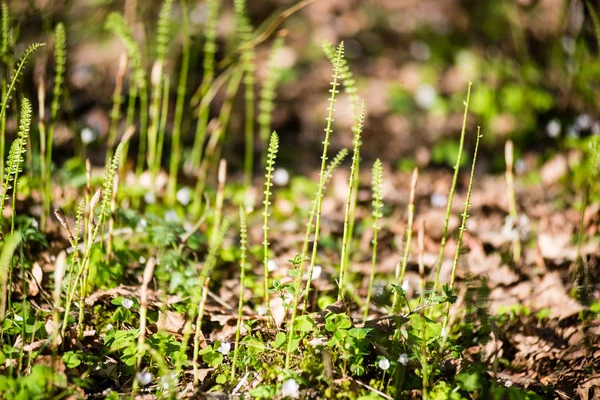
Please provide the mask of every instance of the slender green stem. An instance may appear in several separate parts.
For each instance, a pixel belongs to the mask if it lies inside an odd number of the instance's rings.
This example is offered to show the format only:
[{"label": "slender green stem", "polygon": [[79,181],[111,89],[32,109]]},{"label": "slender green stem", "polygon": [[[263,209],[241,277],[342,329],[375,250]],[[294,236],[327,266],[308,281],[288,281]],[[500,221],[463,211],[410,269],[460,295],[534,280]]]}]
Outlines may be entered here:
[{"label": "slender green stem", "polygon": [[363,320],[366,321],[368,316],[376,265],[378,240],[379,224],[379,220],[382,216],[381,209],[383,206],[383,187],[383,171],[381,162],[378,158],[373,165],[372,174],[372,186],[373,200],[372,202],[373,210],[372,214],[373,218],[372,260],[371,269],[365,307],[363,316]]},{"label": "slender green stem", "polygon": [[354,130],[354,148],[349,180],[349,189],[345,209],[345,213],[343,235],[342,246],[340,260],[339,282],[338,297],[338,301],[343,299],[345,284],[346,266],[348,242],[351,238],[349,238],[349,220],[351,208],[352,198],[354,190],[355,176],[359,173],[358,169],[359,153],[361,141],[361,137],[365,116],[365,104],[363,100],[360,117]]},{"label": "slender green stem", "polygon": [[[518,224],[518,218],[514,186],[513,163],[514,158],[513,155],[513,145],[512,141],[508,140],[505,146],[505,156],[506,168],[505,175],[509,214],[512,220],[513,225]],[[515,262],[519,262],[521,255],[521,240],[518,231],[516,236],[513,240],[513,259]]]},{"label": "slender green stem", "polygon": [[[469,211],[471,195],[475,172],[475,168],[481,135],[480,132],[480,127],[477,128],[477,136],[473,158],[468,189],[463,212],[461,225],[459,229],[459,233],[452,269],[451,278],[449,286],[449,290],[453,290],[455,281],[457,267],[464,233],[466,230],[466,221],[469,216],[468,211]],[[442,329],[444,336],[447,335],[446,327],[447,328],[450,303],[447,303],[443,325]]]},{"label": "slender green stem", "polygon": [[437,290],[439,284],[439,280],[447,239],[448,228],[452,207],[453,199],[457,182],[459,170],[461,165],[464,142],[468,112],[470,101],[470,96],[472,83],[469,82],[466,100],[460,139],[456,163],[454,167],[454,173],[450,190],[447,202],[446,212],[444,226],[442,234],[440,250],[436,266],[436,272],[433,290]]},{"label": "slender green stem", "polygon": [[182,22],[182,55],[179,75],[179,79],[172,136],[172,147],[169,170],[169,177],[167,191],[167,200],[169,204],[174,205],[176,198],[178,171],[179,165],[181,158],[181,132],[184,106],[187,90],[188,71],[190,62],[190,49],[189,26],[189,13],[186,0],[182,0],[181,3],[183,19]]},{"label": "slender green stem", "polygon": [[243,312],[245,284],[247,240],[247,222],[246,213],[242,205],[239,209],[240,221],[240,285],[237,322],[236,329],[234,352],[231,369],[231,381],[235,379],[236,370],[239,348],[239,344]]},{"label": "slender green stem", "polygon": [[162,104],[159,123],[158,136],[157,148],[156,153],[156,162],[155,162],[153,175],[157,176],[160,170],[164,143],[166,132],[166,126],[168,117],[169,105],[170,80],[167,76],[163,81]]},{"label": "slender green stem", "polygon": [[[203,77],[199,92],[202,99],[206,96],[214,79],[215,55],[218,47],[216,42],[217,36],[217,26],[220,0],[207,0],[207,6],[208,12],[205,30],[204,59],[203,64]],[[191,158],[192,166],[197,168],[201,165],[203,154],[204,145],[208,123],[210,107],[209,102],[201,102],[198,112],[198,119]]]},{"label": "slender green stem", "polygon": [[225,100],[220,111],[218,123],[211,135],[207,148],[207,156],[202,161],[198,174],[198,178],[195,190],[195,200],[192,209],[195,214],[199,212],[206,181],[206,177],[210,168],[219,155],[218,147],[229,122],[235,96],[239,88],[243,74],[243,69],[238,66],[235,70],[226,89]]},{"label": "slender green stem", "polygon": [[[408,208],[408,217],[406,239],[404,245],[404,253],[400,270],[396,269],[396,284],[401,286],[403,284],[409,257],[412,239],[414,215],[414,210],[415,194],[418,177],[418,169],[415,168],[412,175],[411,184],[410,196]],[[400,294],[395,290],[394,295],[392,308],[391,310],[392,314],[397,314],[400,310]]]}]

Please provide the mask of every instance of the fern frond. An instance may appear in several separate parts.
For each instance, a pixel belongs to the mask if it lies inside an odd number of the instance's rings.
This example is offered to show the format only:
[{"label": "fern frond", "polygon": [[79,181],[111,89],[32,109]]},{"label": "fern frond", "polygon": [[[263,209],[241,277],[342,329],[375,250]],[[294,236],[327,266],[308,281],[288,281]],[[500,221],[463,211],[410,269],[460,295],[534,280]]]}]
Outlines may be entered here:
[{"label": "fern frond", "polygon": [[141,53],[138,45],[134,38],[133,34],[124,17],[124,16],[116,12],[112,12],[108,17],[105,24],[105,28],[117,36],[123,43],[127,51],[131,64],[131,68],[134,72],[134,79],[138,88],[141,89],[146,89],[146,75],[142,66]]},{"label": "fern frond", "polygon": [[[372,202],[373,210],[372,216],[377,219],[382,217],[381,210],[383,206],[383,167],[381,162],[378,158],[373,165],[372,174],[372,186],[373,198]],[[378,228],[378,224],[376,227],[374,224],[374,228]]]},{"label": "fern frond", "polygon": [[9,50],[10,52],[10,36],[11,32],[10,25],[10,16],[8,6],[6,2],[2,2],[2,29],[1,48],[0,52],[3,60],[6,63],[10,57]]},{"label": "fern frond", "polygon": [[15,87],[16,83],[20,77],[23,69],[27,61],[31,54],[41,47],[45,45],[44,43],[34,43],[28,47],[24,54],[19,61],[17,68],[14,72],[13,77],[8,88],[0,110],[0,118],[3,118],[5,116],[8,102]]},{"label": "fern frond", "polygon": [[277,56],[283,44],[283,38],[280,36],[274,41],[267,66],[266,77],[260,95],[259,111],[258,122],[260,127],[259,132],[259,136],[262,143],[266,142],[271,131],[272,113],[275,107],[274,102],[276,95],[276,89],[280,80],[281,72],[277,64]]},{"label": "fern frond", "polygon": [[[358,121],[359,116],[358,109],[358,101],[356,83],[353,74],[350,69],[350,67],[346,58],[342,56],[340,68],[341,68],[340,75],[340,79],[344,87],[345,91],[350,97],[352,113],[355,126]],[[333,66],[336,59],[336,49],[329,41],[322,41],[322,49]]]},{"label": "fern frond", "polygon": [[64,75],[66,60],[66,35],[64,26],[62,23],[58,23],[55,29],[54,44],[54,52],[56,72],[54,81],[53,98],[51,113],[52,119],[55,120],[59,108],[62,85],[64,79]]},{"label": "fern frond", "polygon": [[173,0],[165,0],[160,11],[157,26],[156,48],[157,60],[164,60],[166,56],[167,51],[170,38],[170,20]]},{"label": "fern frond", "polygon": [[264,219],[263,232],[264,232],[263,249],[264,253],[263,257],[264,265],[264,291],[265,309],[269,309],[268,277],[269,245],[268,239],[269,221],[269,217],[270,195],[272,194],[270,190],[273,185],[272,179],[274,168],[273,169],[279,146],[279,138],[276,132],[273,132],[271,136],[268,151],[265,180],[264,201],[263,200],[264,208],[263,215]]}]

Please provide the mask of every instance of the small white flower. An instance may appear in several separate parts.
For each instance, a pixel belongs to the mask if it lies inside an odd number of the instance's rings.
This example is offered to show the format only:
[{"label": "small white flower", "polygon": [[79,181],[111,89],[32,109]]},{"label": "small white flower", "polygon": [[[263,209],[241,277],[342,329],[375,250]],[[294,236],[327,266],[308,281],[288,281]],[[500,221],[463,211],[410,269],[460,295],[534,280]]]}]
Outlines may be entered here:
[{"label": "small white flower", "polygon": [[139,220],[138,227],[142,229],[143,229],[147,227],[147,221],[143,218]]},{"label": "small white flower", "polygon": [[269,272],[277,271],[280,268],[275,260],[269,260],[267,264],[267,268]]},{"label": "small white flower", "polygon": [[156,198],[153,192],[152,192],[149,191],[144,194],[144,200],[146,203],[147,204],[153,204],[156,202]]},{"label": "small white flower", "polygon": [[414,41],[410,43],[409,50],[412,56],[419,61],[426,61],[430,56],[430,50],[429,46],[425,43],[421,41]]},{"label": "small white flower", "polygon": [[509,380],[506,380],[504,384],[506,388],[507,387],[508,388],[512,386],[513,384],[513,382]]},{"label": "small white flower", "polygon": [[385,371],[389,369],[390,367],[390,362],[387,358],[383,358],[379,360],[378,365],[379,368]]},{"label": "small white flower", "polygon": [[561,124],[559,120],[555,119],[553,119],[547,124],[546,129],[547,135],[552,138],[557,138],[561,131]]},{"label": "small white flower", "polygon": [[136,373],[136,378],[140,384],[142,386],[146,386],[151,383],[152,379],[152,376],[150,372],[140,372]]},{"label": "small white flower", "polygon": [[165,212],[164,217],[165,221],[170,222],[177,222],[179,221],[179,217],[175,211],[173,210],[169,210]]},{"label": "small white flower", "polygon": [[39,227],[39,224],[37,220],[33,220],[32,222],[32,226],[36,229],[40,228]]},{"label": "small white flower", "polygon": [[592,120],[590,116],[587,114],[582,114],[577,117],[576,122],[576,123],[581,129],[585,130],[590,128],[592,124]]},{"label": "small white flower", "polygon": [[521,159],[517,159],[519,160],[516,160],[514,167],[516,174],[520,175],[524,173],[526,170],[526,166],[525,162]]},{"label": "small white flower", "polygon": [[297,398],[299,397],[299,386],[294,379],[288,379],[283,383],[282,388],[282,396],[284,397]]},{"label": "small white flower", "polygon": [[140,256],[139,258],[139,262],[140,264],[144,264],[148,261],[147,260],[144,256]]},{"label": "small white flower", "polygon": [[273,183],[279,186],[284,186],[288,184],[290,179],[289,174],[286,169],[280,168],[276,168],[273,174],[272,180],[273,178]]},{"label": "small white flower", "polygon": [[434,192],[431,196],[430,200],[432,207],[437,208],[443,208],[447,203],[447,199],[445,195],[438,193]]},{"label": "small white flower", "polygon": [[404,291],[408,291],[408,290],[410,286],[409,282],[407,281],[409,280],[404,280],[401,286]]},{"label": "small white flower", "polygon": [[14,320],[19,322],[23,321],[23,317],[17,314],[15,314],[14,319]]},{"label": "small white flower", "polygon": [[576,48],[576,43],[575,39],[570,36],[564,35],[561,39],[561,44],[563,48],[564,51],[572,56],[575,52]]},{"label": "small white flower", "polygon": [[228,342],[223,342],[217,350],[220,353],[225,356],[230,352],[231,348],[231,344]]},{"label": "small white flower", "polygon": [[169,375],[165,375],[161,376],[160,381],[161,387],[165,390],[169,390],[173,382],[175,381],[176,375],[173,371]]},{"label": "small white flower", "polygon": [[265,316],[267,313],[267,309],[263,306],[259,306],[257,309],[257,314],[260,316]]},{"label": "small white flower", "polygon": [[[313,269],[312,280],[314,280],[318,279],[321,275],[322,271],[322,267],[318,265],[315,265]],[[308,280],[309,278],[310,271],[308,271],[303,277],[304,280]]]},{"label": "small white flower", "polygon": [[107,332],[108,331],[109,331],[113,329],[113,325],[109,323],[105,328]]},{"label": "small white flower", "polygon": [[431,109],[435,103],[437,99],[437,94],[436,90],[432,85],[428,84],[421,84],[416,90],[414,97],[417,104],[420,108],[425,109]]},{"label": "small white flower", "polygon": [[406,366],[408,362],[408,358],[407,354],[404,353],[399,356],[398,362],[403,365]]},{"label": "small white flower", "polygon": [[96,134],[93,130],[88,127],[85,128],[81,130],[81,140],[85,145],[92,143],[96,138]]},{"label": "small white flower", "polygon": [[192,192],[190,188],[188,187],[184,187],[177,191],[176,196],[177,201],[184,206],[186,206],[191,202],[192,196]]},{"label": "small white flower", "polygon": [[125,309],[129,309],[134,305],[133,300],[129,299],[126,299],[122,300],[122,305]]}]

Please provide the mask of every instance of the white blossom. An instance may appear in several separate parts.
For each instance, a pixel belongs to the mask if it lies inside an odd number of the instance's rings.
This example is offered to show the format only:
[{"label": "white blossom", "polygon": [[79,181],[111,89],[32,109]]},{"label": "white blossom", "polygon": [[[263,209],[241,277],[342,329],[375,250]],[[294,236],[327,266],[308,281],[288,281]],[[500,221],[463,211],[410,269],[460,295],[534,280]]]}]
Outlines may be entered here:
[{"label": "white blossom", "polygon": [[133,300],[129,299],[123,299],[121,304],[125,309],[129,309],[134,305]]},{"label": "white blossom", "polygon": [[186,206],[191,202],[192,196],[192,192],[190,188],[186,186],[177,191],[176,196],[177,201],[184,206]]},{"label": "white blossom", "polygon": [[85,128],[81,130],[81,141],[85,144],[89,144],[93,142],[96,138],[96,134],[93,130],[88,127]]},{"label": "white blossom", "polygon": [[278,270],[280,268],[275,260],[269,260],[267,264],[267,268],[269,272],[273,272]]},{"label": "white blossom", "polygon": [[379,368],[385,371],[389,369],[390,367],[390,362],[387,358],[383,358],[379,360],[378,365]]},{"label": "white blossom", "polygon": [[430,200],[432,207],[437,208],[443,208],[447,203],[447,199],[445,195],[438,193],[434,192],[431,196]]},{"label": "white blossom", "polygon": [[408,355],[404,353],[399,356],[398,362],[403,365],[406,366],[408,362]]},{"label": "white blossom", "polygon": [[152,377],[151,373],[146,371],[147,372],[140,372],[136,373],[136,378],[138,382],[139,382],[141,386],[146,386],[150,384],[152,380]]},{"label": "white blossom", "polygon": [[227,356],[231,349],[231,344],[228,342],[223,342],[217,350],[220,354]]},{"label": "white blossom", "polygon": [[559,120],[555,119],[553,119],[547,124],[546,129],[547,135],[552,138],[557,138],[561,131],[561,124]]},{"label": "white blossom", "polygon": [[414,97],[417,104],[420,108],[425,109],[431,109],[435,103],[437,98],[437,94],[436,90],[432,85],[428,84],[421,84],[416,90]]},{"label": "white blossom", "polygon": [[285,381],[282,386],[282,396],[285,397],[295,398],[299,398],[299,386],[295,380],[290,378]]},{"label": "white blossom", "polygon": [[284,186],[288,184],[290,178],[289,174],[287,170],[283,168],[278,168],[274,170],[273,177],[272,176],[273,183],[279,186]]},{"label": "white blossom", "polygon": [[144,200],[146,203],[147,204],[153,204],[156,202],[156,198],[153,192],[149,191],[144,194]]}]

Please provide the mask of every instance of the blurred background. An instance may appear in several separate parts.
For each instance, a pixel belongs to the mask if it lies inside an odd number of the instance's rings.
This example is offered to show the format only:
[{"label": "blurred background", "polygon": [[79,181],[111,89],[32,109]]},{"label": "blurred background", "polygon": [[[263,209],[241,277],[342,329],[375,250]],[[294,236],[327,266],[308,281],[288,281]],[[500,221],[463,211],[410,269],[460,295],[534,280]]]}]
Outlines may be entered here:
[{"label": "blurred background", "polygon": [[[291,0],[248,0],[250,21],[256,29],[269,25],[280,12],[300,3],[307,3],[277,26],[287,31],[282,50],[278,54],[278,62],[283,78],[278,89],[272,127],[282,136],[282,162],[291,168],[309,168],[318,164],[326,112],[331,66],[320,47],[324,39],[336,44],[343,40],[350,66],[357,81],[358,97],[366,100],[367,118],[363,140],[363,157],[369,161],[379,156],[395,169],[408,170],[414,167],[448,167],[455,158],[469,80],[473,82],[467,143],[471,149],[477,125],[481,125],[484,138],[480,168],[497,173],[504,168],[502,148],[509,137],[516,143],[517,173],[530,171],[560,151],[577,146],[581,139],[600,132],[597,97],[600,86],[600,64],[593,24],[588,7],[598,7],[598,1],[554,0],[321,0],[300,2]],[[67,158],[82,150],[101,164],[110,120],[109,116],[119,56],[124,45],[103,27],[107,16],[112,10],[131,14],[133,1],[103,0],[9,0],[18,36],[16,54],[21,54],[30,42],[39,41],[51,42],[54,23],[64,21],[67,28],[67,81],[70,106],[57,127],[56,137],[59,157]],[[189,0],[193,39],[188,93],[193,93],[202,81],[203,32],[207,11],[204,1]],[[138,1],[134,27],[136,39],[141,43],[148,72],[151,68],[155,24],[161,1],[152,0]],[[243,163],[243,94],[239,92],[228,129],[225,153],[234,169]],[[164,72],[172,78],[171,95],[174,99],[181,55],[180,4],[175,1],[172,18],[172,40]],[[351,111],[347,95],[342,95],[337,103],[332,150],[352,146]],[[236,28],[231,1],[222,2],[220,14],[217,61],[227,58],[235,49],[232,39]],[[36,81],[52,64],[52,46],[48,45],[40,51],[25,80],[34,94]],[[273,36],[257,47],[257,93],[264,76]],[[184,117],[184,141],[191,146],[196,121],[190,107]],[[217,116],[224,93],[217,94],[212,113]],[[264,144],[257,143],[257,153]]]}]

